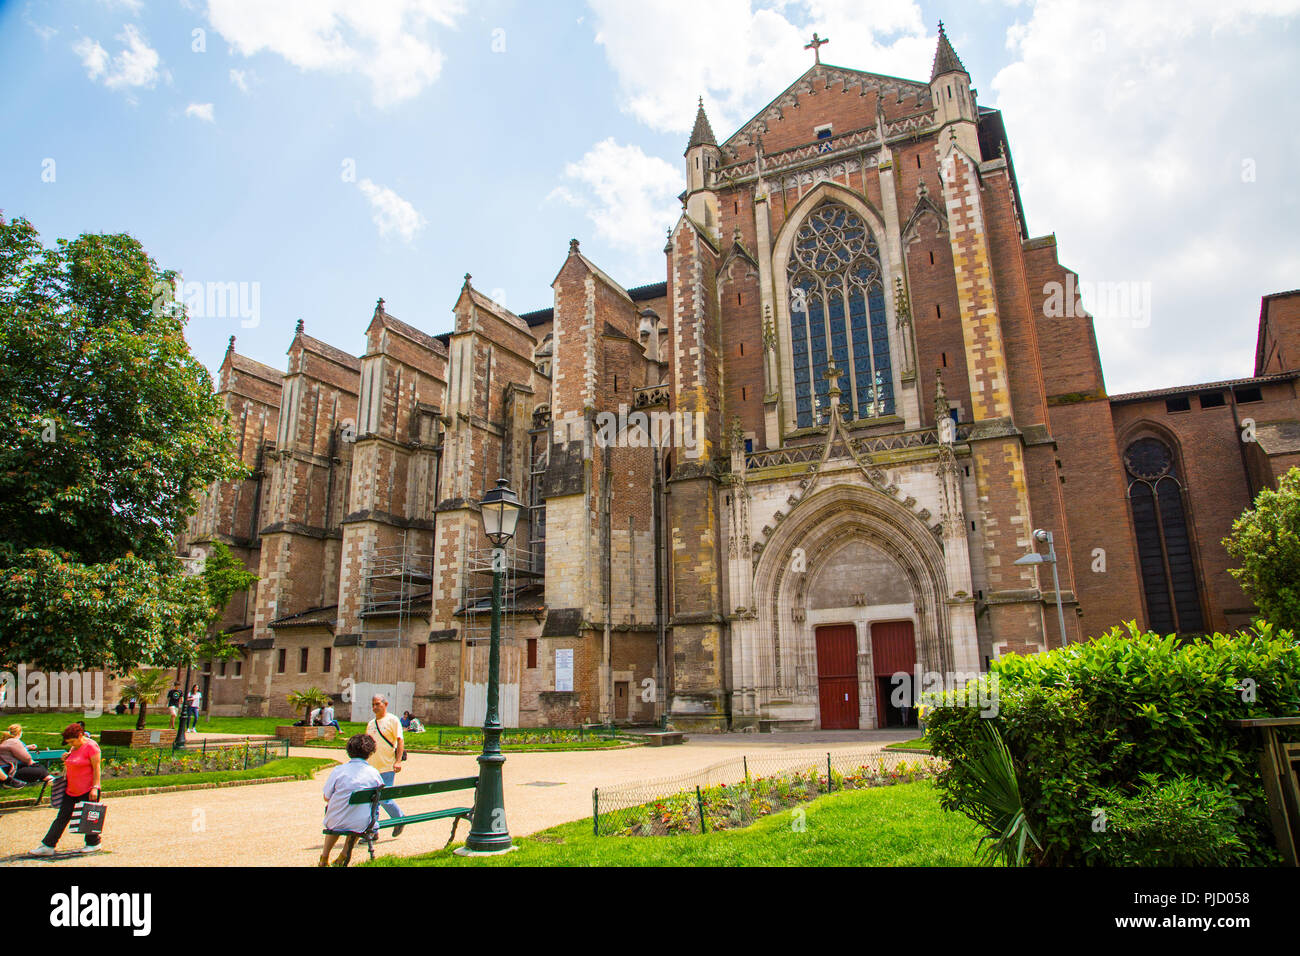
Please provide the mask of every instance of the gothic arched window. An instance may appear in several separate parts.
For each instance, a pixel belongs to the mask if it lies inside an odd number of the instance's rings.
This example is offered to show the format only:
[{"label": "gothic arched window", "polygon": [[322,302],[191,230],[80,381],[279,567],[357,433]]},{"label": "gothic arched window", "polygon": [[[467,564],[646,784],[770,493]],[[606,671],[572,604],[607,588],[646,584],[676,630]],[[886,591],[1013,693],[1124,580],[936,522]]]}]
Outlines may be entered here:
[{"label": "gothic arched window", "polygon": [[864,220],[842,203],[828,202],[815,209],[799,227],[786,268],[790,293],[790,327],[797,428],[826,422],[829,412],[829,383],[825,376],[830,357],[840,371],[841,412],[846,421],[891,415],[895,410],[883,280],[878,244]]},{"label": "gothic arched window", "polygon": [[1162,441],[1152,436],[1133,441],[1124,452],[1123,459],[1129,478],[1128,495],[1131,507],[1150,628],[1161,633],[1196,633],[1204,629],[1198,586],[1182,493],[1172,450]]}]

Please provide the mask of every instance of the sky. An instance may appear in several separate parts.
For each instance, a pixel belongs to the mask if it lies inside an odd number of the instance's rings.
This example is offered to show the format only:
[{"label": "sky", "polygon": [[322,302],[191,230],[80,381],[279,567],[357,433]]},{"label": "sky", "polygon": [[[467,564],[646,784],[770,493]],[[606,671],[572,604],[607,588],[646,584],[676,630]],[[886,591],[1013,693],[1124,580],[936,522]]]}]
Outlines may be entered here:
[{"label": "sky", "polygon": [[1300,288],[1300,97],[1294,91],[1300,55],[1300,0],[1125,2],[841,0],[190,0],[0,0],[0,211],[31,220],[47,244],[88,232],[130,232],[163,267],[181,271],[191,310],[186,336],[202,362],[215,371],[232,334],[241,353],[281,369],[298,319],[310,334],[359,355],[377,297],[391,314],[434,334],[446,331],[466,272],[476,288],[520,313],[551,306],[551,284],[576,236],[585,254],[627,288],[664,280],[664,235],[680,213],[685,147],[700,95],[721,141],[799,76],[812,61],[804,46],[814,30],[832,42],[820,51],[826,63],[927,81],[941,18],[983,104],[1003,111],[1031,236],[1056,234],[1060,261],[1081,275],[1110,393],[1250,376],[1261,295]]}]

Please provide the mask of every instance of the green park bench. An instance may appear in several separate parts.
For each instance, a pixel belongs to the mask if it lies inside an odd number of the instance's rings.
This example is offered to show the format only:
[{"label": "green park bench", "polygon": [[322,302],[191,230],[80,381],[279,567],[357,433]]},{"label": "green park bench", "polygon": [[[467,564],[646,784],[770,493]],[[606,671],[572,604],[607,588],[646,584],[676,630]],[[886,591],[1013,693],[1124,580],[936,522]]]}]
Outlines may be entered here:
[{"label": "green park bench", "polygon": [[373,844],[381,830],[450,818],[454,820],[451,833],[443,849],[452,843],[460,820],[469,820],[473,811],[472,807],[456,807],[379,820],[380,803],[411,797],[476,789],[479,777],[465,777],[438,781],[364,789],[354,792],[349,799],[349,805],[369,804],[371,808],[371,818],[366,831],[360,834],[349,831],[324,829],[323,833],[344,836],[359,836],[365,841],[370,859],[374,858]]}]

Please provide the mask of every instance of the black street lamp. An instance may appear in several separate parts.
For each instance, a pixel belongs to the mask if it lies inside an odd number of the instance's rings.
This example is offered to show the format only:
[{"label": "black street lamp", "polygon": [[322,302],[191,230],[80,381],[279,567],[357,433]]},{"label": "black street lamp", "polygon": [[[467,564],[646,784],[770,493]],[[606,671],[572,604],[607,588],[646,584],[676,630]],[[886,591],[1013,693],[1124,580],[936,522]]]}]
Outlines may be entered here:
[{"label": "black street lamp", "polygon": [[506,546],[514,536],[522,505],[502,477],[496,487],[485,494],[481,504],[481,515],[485,534],[493,544],[492,563],[493,584],[492,589],[490,649],[486,715],[484,726],[484,749],[478,760],[480,768],[470,832],[463,849],[457,852],[463,855],[497,854],[513,850],[505,816],[502,769],[505,759],[499,746],[502,727],[499,714],[500,639],[503,579],[506,566]]},{"label": "black street lamp", "polygon": [[180,720],[173,746],[173,750],[184,748],[186,744],[186,714],[191,672],[191,664],[187,659],[185,681],[182,685],[181,692],[181,697],[178,708],[180,715]]}]

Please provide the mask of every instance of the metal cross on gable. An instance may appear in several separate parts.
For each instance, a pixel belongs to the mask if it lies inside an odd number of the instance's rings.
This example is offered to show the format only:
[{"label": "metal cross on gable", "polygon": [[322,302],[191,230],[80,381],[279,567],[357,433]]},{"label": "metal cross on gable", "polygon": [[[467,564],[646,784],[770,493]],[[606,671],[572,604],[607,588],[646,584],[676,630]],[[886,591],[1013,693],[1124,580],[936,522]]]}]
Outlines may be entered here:
[{"label": "metal cross on gable", "polygon": [[809,44],[805,45],[804,49],[813,49],[815,57],[815,65],[820,65],[820,46],[829,43],[830,39],[824,39],[820,38],[815,31]]}]

